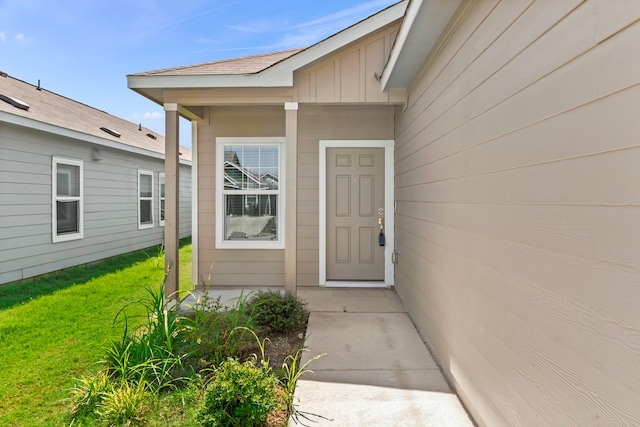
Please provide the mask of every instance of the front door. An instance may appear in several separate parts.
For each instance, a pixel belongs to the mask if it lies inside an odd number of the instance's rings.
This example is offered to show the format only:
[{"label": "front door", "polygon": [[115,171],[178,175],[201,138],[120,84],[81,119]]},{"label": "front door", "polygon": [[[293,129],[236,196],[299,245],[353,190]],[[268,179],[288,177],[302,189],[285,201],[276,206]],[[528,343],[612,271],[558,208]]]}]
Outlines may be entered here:
[{"label": "front door", "polygon": [[380,243],[381,221],[384,222],[384,181],[385,177],[384,162],[384,148],[327,148],[326,164],[327,168],[326,204],[327,210],[326,238],[327,236],[326,257],[327,280],[338,281],[385,281],[384,247]]}]

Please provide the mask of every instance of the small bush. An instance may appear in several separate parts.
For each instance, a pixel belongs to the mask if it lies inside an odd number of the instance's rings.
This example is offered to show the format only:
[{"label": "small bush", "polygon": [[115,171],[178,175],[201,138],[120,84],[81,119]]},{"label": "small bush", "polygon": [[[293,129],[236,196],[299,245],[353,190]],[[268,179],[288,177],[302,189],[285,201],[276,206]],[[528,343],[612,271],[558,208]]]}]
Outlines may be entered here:
[{"label": "small bush", "polygon": [[279,404],[276,393],[277,380],[270,370],[257,367],[255,361],[251,360],[241,363],[234,359],[230,359],[221,364],[215,371],[215,377],[207,387],[204,403],[198,414],[198,420],[204,427],[254,427],[264,425],[270,412]]},{"label": "small bush", "polygon": [[257,292],[250,301],[249,305],[249,309],[256,324],[273,332],[278,333],[282,333],[291,331],[303,323],[306,315],[305,302],[288,292],[284,294],[277,291],[269,290]]}]

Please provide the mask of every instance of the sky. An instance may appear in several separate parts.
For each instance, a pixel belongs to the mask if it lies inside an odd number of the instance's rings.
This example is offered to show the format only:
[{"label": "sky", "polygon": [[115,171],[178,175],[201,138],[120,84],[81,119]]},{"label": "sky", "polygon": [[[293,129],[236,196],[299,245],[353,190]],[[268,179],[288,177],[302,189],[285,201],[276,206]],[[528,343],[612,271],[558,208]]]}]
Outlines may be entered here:
[{"label": "sky", "polygon": [[[397,0],[217,0],[0,0],[0,70],[14,77],[35,85],[40,81],[43,88],[164,134],[164,113],[162,107],[127,88],[126,75],[134,73],[308,46],[320,41],[397,2]],[[180,143],[190,148],[190,123],[181,119]]]}]

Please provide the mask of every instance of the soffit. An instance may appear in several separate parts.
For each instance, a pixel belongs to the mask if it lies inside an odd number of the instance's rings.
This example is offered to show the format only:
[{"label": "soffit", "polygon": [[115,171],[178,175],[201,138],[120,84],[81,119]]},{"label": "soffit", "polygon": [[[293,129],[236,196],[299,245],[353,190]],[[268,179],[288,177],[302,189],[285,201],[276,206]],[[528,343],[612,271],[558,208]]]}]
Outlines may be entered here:
[{"label": "soffit", "polygon": [[382,89],[393,88],[407,88],[426,59],[431,53],[451,19],[464,0],[410,0],[397,38],[389,59],[381,78]]}]

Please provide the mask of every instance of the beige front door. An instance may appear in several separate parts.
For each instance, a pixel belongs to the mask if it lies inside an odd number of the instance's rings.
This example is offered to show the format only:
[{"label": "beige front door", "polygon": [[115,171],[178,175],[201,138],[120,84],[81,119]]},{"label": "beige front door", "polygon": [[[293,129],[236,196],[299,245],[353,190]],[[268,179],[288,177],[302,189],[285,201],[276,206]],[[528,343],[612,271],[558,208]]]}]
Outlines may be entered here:
[{"label": "beige front door", "polygon": [[385,279],[384,247],[379,245],[379,218],[384,219],[384,148],[327,148],[327,202],[327,252],[326,256],[327,280],[338,281],[381,281]]}]

